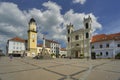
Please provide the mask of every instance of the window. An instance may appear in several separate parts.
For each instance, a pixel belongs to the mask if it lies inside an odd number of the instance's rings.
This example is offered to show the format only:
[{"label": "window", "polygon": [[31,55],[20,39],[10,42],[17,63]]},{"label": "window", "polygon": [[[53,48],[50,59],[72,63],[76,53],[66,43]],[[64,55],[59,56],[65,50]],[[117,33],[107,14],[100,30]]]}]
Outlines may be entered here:
[{"label": "window", "polygon": [[109,48],[109,44],[106,44],[106,48]]},{"label": "window", "polygon": [[34,42],[34,41],[35,40],[31,41]]},{"label": "window", "polygon": [[79,46],[79,44],[76,44],[76,46]]},{"label": "window", "polygon": [[79,40],[79,35],[76,35],[75,38],[75,40]]},{"label": "window", "polygon": [[100,48],[103,48],[103,45],[100,45]]},{"label": "window", "polygon": [[100,52],[100,56],[102,56],[102,52]]},{"label": "window", "polygon": [[70,38],[68,36],[68,42],[70,42]]},{"label": "window", "polygon": [[94,49],[94,45],[92,45],[92,49]]},{"label": "window", "polygon": [[70,33],[70,29],[68,29],[68,35]]},{"label": "window", "polygon": [[119,47],[120,47],[120,44],[116,45]]},{"label": "window", "polygon": [[106,52],[106,56],[108,56],[108,52]]},{"label": "window", "polygon": [[88,23],[86,23],[85,27],[86,25],[86,29],[88,29]]},{"label": "window", "polygon": [[86,36],[86,38],[89,38],[89,33],[87,31]]}]

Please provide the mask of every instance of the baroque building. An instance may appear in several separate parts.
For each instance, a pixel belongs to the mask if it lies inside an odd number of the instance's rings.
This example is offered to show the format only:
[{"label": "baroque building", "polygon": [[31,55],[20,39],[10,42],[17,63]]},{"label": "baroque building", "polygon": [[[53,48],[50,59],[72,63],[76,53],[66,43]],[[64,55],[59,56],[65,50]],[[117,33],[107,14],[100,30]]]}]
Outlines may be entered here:
[{"label": "baroque building", "polygon": [[91,33],[91,26],[92,20],[90,16],[88,18],[84,18],[83,22],[84,26],[84,27],[78,30],[75,30],[74,32],[74,27],[71,23],[68,25],[67,26],[67,56],[70,57],[78,58],[82,56],[83,57],[90,57],[91,56],[90,52],[91,54],[90,47]]}]

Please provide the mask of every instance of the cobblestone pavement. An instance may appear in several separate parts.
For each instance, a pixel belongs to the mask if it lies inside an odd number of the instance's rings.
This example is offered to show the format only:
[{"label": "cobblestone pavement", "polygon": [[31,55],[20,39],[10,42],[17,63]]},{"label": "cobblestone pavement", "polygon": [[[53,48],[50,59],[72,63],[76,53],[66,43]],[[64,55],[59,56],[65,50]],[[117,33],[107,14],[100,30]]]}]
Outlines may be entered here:
[{"label": "cobblestone pavement", "polygon": [[22,58],[24,59],[18,58],[14,58],[11,60],[7,57],[2,57],[0,60],[0,80],[120,80],[120,60],[103,59],[95,60],[88,60],[88,61],[84,59],[60,59],[42,60],[37,60],[30,58]]}]

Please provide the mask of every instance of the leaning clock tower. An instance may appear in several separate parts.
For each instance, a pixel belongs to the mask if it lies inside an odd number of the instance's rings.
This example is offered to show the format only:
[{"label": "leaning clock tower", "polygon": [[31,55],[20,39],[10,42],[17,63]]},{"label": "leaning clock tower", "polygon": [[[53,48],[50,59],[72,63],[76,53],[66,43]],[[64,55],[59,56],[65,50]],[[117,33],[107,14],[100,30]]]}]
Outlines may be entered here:
[{"label": "leaning clock tower", "polygon": [[35,22],[34,18],[31,18],[29,22],[28,36],[28,48],[29,56],[35,57],[33,56],[37,55],[37,37],[36,24],[36,20]]}]

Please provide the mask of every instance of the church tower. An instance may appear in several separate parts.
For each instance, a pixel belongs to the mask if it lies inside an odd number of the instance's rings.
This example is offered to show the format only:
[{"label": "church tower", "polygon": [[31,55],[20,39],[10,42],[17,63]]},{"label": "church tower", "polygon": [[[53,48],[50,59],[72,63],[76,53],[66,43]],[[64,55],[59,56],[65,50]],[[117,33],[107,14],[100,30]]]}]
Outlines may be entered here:
[{"label": "church tower", "polygon": [[86,48],[86,50],[84,50],[84,53],[86,57],[91,57],[91,50],[90,52],[91,48],[90,50],[90,44],[92,33],[91,31],[92,27],[91,29],[92,25],[91,27],[92,23],[92,20],[90,16],[87,17],[89,18],[84,18],[84,22],[83,20],[84,26],[84,48]]},{"label": "church tower", "polygon": [[37,37],[36,24],[36,20],[35,22],[34,18],[31,18],[29,22],[28,36],[28,46],[29,56],[35,57],[33,56],[37,55]]},{"label": "church tower", "polygon": [[68,54],[66,55],[71,56],[72,53],[71,48],[71,42],[72,38],[71,33],[74,32],[74,28],[72,24],[71,23],[67,25],[67,52]]}]

